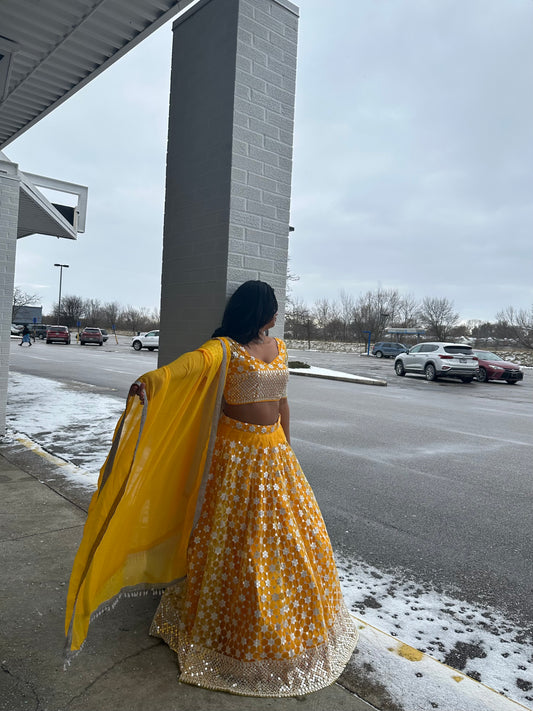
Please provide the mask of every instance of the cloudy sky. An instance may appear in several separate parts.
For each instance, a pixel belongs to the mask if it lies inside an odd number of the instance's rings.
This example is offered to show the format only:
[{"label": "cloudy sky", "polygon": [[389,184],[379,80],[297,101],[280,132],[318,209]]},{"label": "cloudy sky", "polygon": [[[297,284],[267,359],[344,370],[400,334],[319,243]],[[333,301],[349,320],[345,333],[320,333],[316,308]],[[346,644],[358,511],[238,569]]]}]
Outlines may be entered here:
[{"label": "cloudy sky", "polygon": [[[342,288],[355,296],[372,288],[396,288],[419,299],[429,295],[451,299],[463,319],[492,319],[504,307],[530,308],[533,303],[533,41],[533,1],[527,0],[301,0],[291,220],[291,271],[299,276],[292,293],[310,305],[318,298],[337,299]],[[64,273],[63,292],[154,309],[159,306],[165,159],[172,24],[167,24],[4,151],[24,170],[90,186],[87,230],[75,243],[41,235],[19,240],[15,284],[41,296],[46,311],[57,299],[58,271],[53,262],[71,264]]]}]

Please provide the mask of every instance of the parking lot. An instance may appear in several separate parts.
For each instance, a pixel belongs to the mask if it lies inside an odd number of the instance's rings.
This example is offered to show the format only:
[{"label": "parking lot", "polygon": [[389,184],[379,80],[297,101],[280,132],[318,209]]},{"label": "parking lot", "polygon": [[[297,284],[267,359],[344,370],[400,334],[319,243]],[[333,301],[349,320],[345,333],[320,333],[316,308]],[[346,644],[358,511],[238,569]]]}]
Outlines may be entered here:
[{"label": "parking lot", "polygon": [[[474,382],[466,384],[456,380],[442,378],[433,383],[427,382],[423,376],[415,375],[397,376],[394,370],[394,358],[384,358],[378,359],[372,356],[347,353],[310,350],[289,349],[289,358],[306,362],[310,365],[323,368],[329,368],[355,374],[387,380],[389,387],[412,390],[413,388],[425,390],[438,388],[458,394],[463,393],[477,392],[478,397],[505,399],[510,398],[512,402],[533,402],[533,368],[524,369],[524,380],[513,386],[498,382],[480,383]],[[514,389],[518,392],[506,392]]]},{"label": "parking lot", "polygon": [[[533,568],[533,535],[531,463],[533,459],[533,371],[527,370],[524,381],[513,386],[502,383],[469,383],[441,380],[432,383],[418,376],[396,377],[392,361],[351,354],[291,350],[288,357],[320,367],[383,379],[389,384],[384,387],[292,376],[289,383],[292,444],[322,510],[346,582],[351,584],[358,614],[374,614],[381,625],[380,606],[388,613],[391,633],[402,620],[394,619],[400,585],[404,599],[402,616],[411,614],[411,607],[422,594],[443,610],[424,613],[424,625],[432,624],[448,609],[441,626],[457,625],[457,639],[467,640],[476,650],[477,628],[467,621],[477,614],[486,633],[489,620],[496,636],[492,648],[497,651],[506,640],[519,639],[533,632],[533,595],[530,572]],[[119,337],[118,345],[111,339],[102,347],[36,343],[32,348],[19,348],[14,340],[11,350],[11,371],[53,379],[63,384],[55,391],[59,401],[65,390],[91,396],[102,394],[123,400],[133,379],[157,366],[157,352],[134,351],[129,337]],[[399,632],[418,645],[416,619]],[[79,447],[80,431],[73,411],[71,448]],[[451,595],[454,607],[439,602],[441,593]],[[82,437],[85,452],[94,451],[89,437]],[[378,582],[391,581],[381,590],[371,591]],[[68,439],[69,425],[62,430],[62,446]],[[109,439],[117,417],[108,420]],[[505,640],[501,642],[502,619],[505,623]],[[97,437],[101,439],[106,428],[100,426]],[[48,448],[53,450],[53,431]]]}]

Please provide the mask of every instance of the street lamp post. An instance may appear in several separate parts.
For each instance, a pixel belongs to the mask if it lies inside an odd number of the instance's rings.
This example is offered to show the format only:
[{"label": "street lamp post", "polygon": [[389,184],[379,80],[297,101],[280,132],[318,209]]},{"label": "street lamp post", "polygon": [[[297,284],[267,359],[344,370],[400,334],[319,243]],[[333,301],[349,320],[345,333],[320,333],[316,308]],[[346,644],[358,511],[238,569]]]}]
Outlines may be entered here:
[{"label": "street lamp post", "polygon": [[62,279],[62,274],[63,268],[67,268],[70,266],[67,264],[63,264],[55,263],[54,266],[56,267],[60,267],[59,291],[58,306],[58,310],[57,321],[59,325],[60,315],[61,301]]}]

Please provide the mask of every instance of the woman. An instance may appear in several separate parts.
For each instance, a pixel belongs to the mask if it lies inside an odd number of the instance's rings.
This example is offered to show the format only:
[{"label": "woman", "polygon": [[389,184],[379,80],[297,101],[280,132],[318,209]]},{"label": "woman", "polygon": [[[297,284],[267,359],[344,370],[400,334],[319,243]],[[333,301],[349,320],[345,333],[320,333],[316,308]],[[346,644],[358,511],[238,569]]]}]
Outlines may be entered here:
[{"label": "woman", "polygon": [[[212,355],[214,362],[203,366],[201,376],[189,361],[183,372],[156,384],[152,380],[162,368],[140,379],[130,391],[148,412],[146,420],[153,435],[135,435],[138,417],[125,426],[127,443],[119,430],[114,445],[127,465],[116,467],[112,454],[100,477],[99,492],[111,483],[107,504],[89,518],[99,520],[87,534],[88,542],[69,592],[70,607],[76,628],[76,607],[89,589],[102,588],[89,611],[77,616],[86,617],[101,603],[130,584],[167,584],[151,627],[151,634],[162,638],[178,655],[181,681],[244,695],[281,697],[299,695],[328,686],[340,675],[357,642],[357,629],[343,602],[329,539],[317,503],[289,444],[289,408],[286,395],[288,376],[286,347],[282,341],[267,335],[275,323],[278,302],[270,285],[255,280],[242,284],[229,300],[220,328],[213,333],[215,340],[201,347]],[[158,411],[162,389],[165,402],[184,381],[197,383],[193,390],[179,394],[191,403],[186,413],[178,412],[180,444],[174,454],[164,451],[157,461],[164,467],[170,453],[177,475],[158,474],[157,487],[164,492],[158,499],[151,491],[149,505],[138,492],[143,483],[131,461],[142,459],[157,450],[157,429],[169,419]],[[151,512],[172,509],[171,522],[159,533],[141,534],[142,545],[134,544],[102,576],[99,564],[88,582],[80,571],[93,568],[96,551],[109,540],[109,529],[117,515],[125,525],[128,516],[122,513],[124,498],[139,500],[133,507],[145,523]],[[196,462],[189,464],[193,432],[182,434],[182,425],[194,420]],[[203,418],[211,410],[218,420],[213,447],[208,446],[212,435]],[[149,476],[157,462],[144,461],[144,474]],[[201,470],[208,469],[203,495],[199,481]],[[219,418],[218,398],[222,391],[222,413]],[[191,534],[195,507],[199,514]],[[116,552],[110,542],[106,552]],[[84,632],[78,624],[78,639]]]},{"label": "woman", "polygon": [[27,324],[26,323],[23,327],[22,333],[21,334],[22,338],[20,344],[19,342],[19,346],[21,346],[26,342],[31,347],[32,343],[31,342],[31,332]]}]

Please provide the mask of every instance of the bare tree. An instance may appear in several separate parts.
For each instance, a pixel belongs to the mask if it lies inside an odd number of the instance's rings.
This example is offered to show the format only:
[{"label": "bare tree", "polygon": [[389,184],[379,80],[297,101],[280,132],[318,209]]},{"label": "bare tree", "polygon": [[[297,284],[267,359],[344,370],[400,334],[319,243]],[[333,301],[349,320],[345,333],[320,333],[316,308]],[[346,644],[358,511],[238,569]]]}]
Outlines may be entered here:
[{"label": "bare tree", "polygon": [[428,297],[423,299],[419,312],[419,321],[425,326],[429,333],[428,335],[438,341],[444,341],[449,338],[453,328],[457,325],[459,318],[459,314],[455,311],[453,302],[446,298]]},{"label": "bare tree", "polygon": [[105,326],[110,327],[116,326],[118,321],[121,308],[120,304],[115,301],[111,302],[107,302],[102,306],[102,310]]},{"label": "bare tree", "polygon": [[292,282],[299,281],[300,277],[292,272],[290,264],[290,258],[289,256],[287,264],[286,292],[285,300],[286,300],[287,307],[291,305],[293,299],[292,294]]},{"label": "bare tree", "polygon": [[312,319],[310,311],[306,304],[300,298],[295,298],[290,301],[289,307],[286,313],[285,327],[287,335],[295,339],[305,339],[310,340],[312,327]]},{"label": "bare tree", "polygon": [[375,342],[383,338],[387,324],[397,322],[402,309],[402,298],[396,289],[384,289],[380,287],[373,291],[368,291],[358,298],[353,315],[354,329],[359,339],[366,340],[366,334],[370,331]]},{"label": "bare tree", "polygon": [[[80,321],[84,314],[85,306],[85,302],[82,297],[73,295],[63,296],[61,303],[61,312],[59,315],[59,320],[64,321],[67,326],[72,327],[76,326],[78,321]],[[56,304],[54,308],[54,313],[58,314],[58,305]]]},{"label": "bare tree", "polygon": [[510,306],[499,312],[496,316],[499,325],[507,327],[511,337],[516,343],[529,349],[533,349],[533,304],[529,310],[523,309],[516,309]]},{"label": "bare tree", "polygon": [[315,302],[312,308],[312,316],[318,330],[318,336],[324,340],[327,340],[327,329],[332,317],[332,308],[330,303],[327,299],[323,298],[316,301]]},{"label": "bare tree", "polygon": [[87,325],[92,326],[98,326],[102,321],[104,316],[102,307],[100,302],[98,299],[90,298],[85,300],[84,304],[85,318]]},{"label": "bare tree", "polygon": [[26,292],[19,287],[15,286],[13,294],[12,321],[16,321],[17,315],[21,308],[28,306],[35,305],[41,302],[41,297],[37,294],[33,294]]},{"label": "bare tree", "polygon": [[120,319],[123,325],[134,335],[138,332],[145,329],[146,325],[150,324],[150,320],[146,308],[137,308],[130,305],[123,310],[120,315]]},{"label": "bare tree", "polygon": [[420,306],[413,294],[406,294],[401,297],[397,314],[393,324],[399,327],[410,328],[416,327],[418,319],[418,314]]},{"label": "bare tree", "polygon": [[343,337],[344,342],[348,342],[349,338],[349,329],[354,317],[355,302],[354,297],[343,289],[340,291],[339,302],[339,316],[343,329],[342,339]]}]

